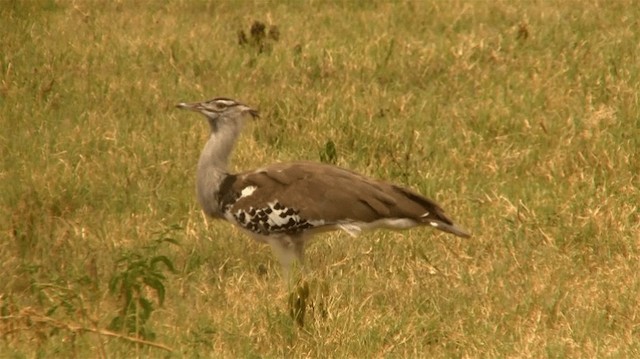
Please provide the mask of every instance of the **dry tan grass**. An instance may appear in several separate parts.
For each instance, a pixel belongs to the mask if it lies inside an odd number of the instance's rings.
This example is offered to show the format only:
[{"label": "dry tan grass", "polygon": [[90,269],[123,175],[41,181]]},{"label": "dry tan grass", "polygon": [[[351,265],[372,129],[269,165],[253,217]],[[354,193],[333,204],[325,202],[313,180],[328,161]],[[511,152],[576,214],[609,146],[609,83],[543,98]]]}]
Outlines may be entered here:
[{"label": "dry tan grass", "polygon": [[[0,184],[0,353],[9,357],[98,357],[165,356],[165,351],[140,342],[132,344],[129,333],[103,334],[122,308],[122,298],[109,291],[109,282],[123,267],[117,260],[133,253],[148,259],[164,255],[175,265],[175,273],[164,272],[165,303],[159,307],[157,292],[146,286],[142,293],[156,305],[147,324],[157,343],[172,349],[175,357],[637,357],[638,353],[640,202],[638,31],[639,8],[633,1],[524,3],[503,1],[488,3],[424,1],[390,2],[125,2],[5,2],[0,7],[3,24],[0,88],[2,118]],[[207,222],[195,204],[193,189],[195,162],[207,134],[201,121],[173,111],[175,102],[221,95],[235,97],[260,108],[263,117],[247,130],[234,155],[234,167],[244,170],[277,160],[320,159],[329,140],[336,145],[336,164],[414,187],[441,202],[451,215],[475,234],[471,240],[459,240],[424,229],[401,233],[375,232],[353,240],[342,234],[324,235],[310,247],[305,275],[309,288],[303,329],[289,316],[289,291],[268,248],[252,242],[224,222]],[[281,36],[263,46],[238,45],[237,31],[248,31],[255,19],[277,27]],[[156,244],[166,234],[181,245]]]}]

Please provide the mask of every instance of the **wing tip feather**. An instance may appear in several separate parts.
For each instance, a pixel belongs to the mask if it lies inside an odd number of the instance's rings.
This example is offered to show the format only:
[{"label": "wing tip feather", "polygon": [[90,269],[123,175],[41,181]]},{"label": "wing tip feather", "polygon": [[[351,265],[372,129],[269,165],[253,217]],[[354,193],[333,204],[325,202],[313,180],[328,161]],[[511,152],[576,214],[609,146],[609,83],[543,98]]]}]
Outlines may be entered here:
[{"label": "wing tip feather", "polygon": [[429,223],[431,226],[440,230],[457,236],[463,238],[471,238],[471,233],[459,227],[454,224],[449,224],[439,220],[430,219]]}]

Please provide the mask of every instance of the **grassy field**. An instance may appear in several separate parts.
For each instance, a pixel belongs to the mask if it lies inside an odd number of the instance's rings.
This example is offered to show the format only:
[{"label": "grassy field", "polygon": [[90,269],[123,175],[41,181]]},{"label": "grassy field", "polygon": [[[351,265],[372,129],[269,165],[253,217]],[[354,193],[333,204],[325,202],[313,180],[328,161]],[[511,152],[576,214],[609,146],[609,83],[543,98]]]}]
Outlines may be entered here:
[{"label": "grassy field", "polygon": [[[200,1],[0,1],[0,358],[236,357],[366,357],[499,358],[640,357],[640,7],[636,1],[286,1],[282,2]],[[234,154],[233,167],[240,170],[292,159],[324,160],[416,189],[441,203],[449,215],[475,235],[466,241],[425,228],[400,233],[379,231],[353,239],[342,233],[323,235],[309,247],[306,264],[308,289],[305,305],[294,305],[269,247],[253,242],[227,223],[207,220],[199,210],[194,193],[195,164],[209,130],[201,117],[174,109],[176,102],[202,100],[216,96],[233,97],[260,109],[263,117],[247,128]],[[305,311],[303,327],[290,317],[291,308]]]}]

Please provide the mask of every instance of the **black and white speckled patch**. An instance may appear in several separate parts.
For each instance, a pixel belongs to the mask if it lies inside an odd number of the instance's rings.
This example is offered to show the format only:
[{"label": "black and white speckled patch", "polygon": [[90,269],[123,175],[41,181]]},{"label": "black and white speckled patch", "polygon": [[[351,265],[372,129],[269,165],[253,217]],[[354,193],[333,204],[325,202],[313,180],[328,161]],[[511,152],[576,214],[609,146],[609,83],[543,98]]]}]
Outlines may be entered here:
[{"label": "black and white speckled patch", "polygon": [[308,220],[300,217],[299,212],[291,208],[287,208],[278,202],[269,203],[267,207],[257,209],[252,207],[247,210],[240,210],[233,213],[227,213],[227,216],[232,216],[235,221],[241,226],[255,233],[263,235],[269,235],[282,233],[291,234],[295,234],[314,227],[324,224],[324,221],[318,220]]}]

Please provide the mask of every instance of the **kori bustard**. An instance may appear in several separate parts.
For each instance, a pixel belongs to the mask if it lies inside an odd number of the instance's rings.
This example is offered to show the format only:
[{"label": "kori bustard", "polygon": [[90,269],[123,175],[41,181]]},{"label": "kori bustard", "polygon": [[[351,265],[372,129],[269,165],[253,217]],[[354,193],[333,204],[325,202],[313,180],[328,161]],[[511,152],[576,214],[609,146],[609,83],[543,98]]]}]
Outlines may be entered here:
[{"label": "kori bustard", "polygon": [[286,271],[296,260],[303,261],[305,242],[316,233],[333,230],[342,230],[356,237],[361,231],[378,228],[403,229],[425,225],[462,237],[470,237],[469,233],[454,224],[444,213],[441,207],[433,201],[407,188],[369,178],[349,170],[326,164],[311,162],[293,162],[272,164],[255,170],[233,174],[227,171],[228,159],[247,117],[257,117],[259,113],[255,109],[229,98],[215,98],[209,101],[190,103],[180,103],[176,107],[201,113],[208,121],[211,133],[198,161],[196,186],[198,200],[203,210],[208,216],[226,220],[237,226],[256,240],[270,244]]}]

